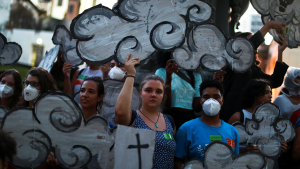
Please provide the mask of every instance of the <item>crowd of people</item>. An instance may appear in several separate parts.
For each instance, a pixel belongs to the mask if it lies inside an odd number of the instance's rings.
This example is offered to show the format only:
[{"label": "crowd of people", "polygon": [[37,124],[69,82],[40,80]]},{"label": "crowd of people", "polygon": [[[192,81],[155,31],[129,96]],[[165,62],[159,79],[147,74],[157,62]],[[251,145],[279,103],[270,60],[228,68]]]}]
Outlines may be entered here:
[{"label": "crowd of people", "polygon": [[[124,82],[123,87],[115,105],[115,120],[113,126],[118,124],[136,128],[156,131],[156,140],[153,161],[153,168],[172,169],[180,169],[186,161],[196,158],[203,161],[206,146],[213,141],[220,141],[230,145],[235,155],[248,152],[260,152],[256,145],[239,145],[239,134],[236,128],[231,125],[236,122],[245,123],[246,119],[252,119],[252,114],[259,105],[266,102],[272,103],[272,89],[281,86],[281,95],[276,98],[274,102],[280,109],[281,117],[289,118],[295,125],[297,136],[289,147],[286,141],[281,141],[281,151],[290,160],[289,164],[296,166],[300,159],[300,122],[299,118],[300,100],[300,68],[290,67],[282,62],[282,54],[287,45],[285,37],[281,35],[281,43],[278,49],[278,60],[272,75],[265,74],[260,68],[256,50],[264,40],[264,35],[271,29],[275,29],[279,34],[283,34],[284,23],[277,21],[271,21],[266,24],[256,33],[242,33],[237,36],[246,38],[253,43],[256,60],[248,71],[243,73],[235,73],[229,68],[215,72],[214,78],[202,80],[201,75],[194,71],[181,70],[171,57],[171,53],[165,52],[161,54],[161,67],[152,75],[146,76],[139,86],[139,92],[141,99],[140,109],[131,110],[132,95],[136,73],[135,66],[141,63],[138,58],[132,58],[129,53],[124,66],[113,61],[102,66],[92,65],[80,70],[69,63],[63,63],[60,52],[50,72],[38,67],[34,67],[30,69],[23,83],[19,72],[14,69],[0,71],[0,105],[10,109],[20,106],[32,108],[36,99],[49,91],[61,91],[72,96],[79,92],[80,104],[85,120],[98,115],[98,111],[101,107],[105,90],[103,80],[109,78]],[[0,169],[10,167],[6,160],[10,160],[16,152],[16,142],[4,131],[0,131]],[[51,152],[47,160],[47,165],[59,168],[59,164]],[[195,112],[202,112],[200,117],[195,116]],[[279,167],[282,166],[279,159]]]}]

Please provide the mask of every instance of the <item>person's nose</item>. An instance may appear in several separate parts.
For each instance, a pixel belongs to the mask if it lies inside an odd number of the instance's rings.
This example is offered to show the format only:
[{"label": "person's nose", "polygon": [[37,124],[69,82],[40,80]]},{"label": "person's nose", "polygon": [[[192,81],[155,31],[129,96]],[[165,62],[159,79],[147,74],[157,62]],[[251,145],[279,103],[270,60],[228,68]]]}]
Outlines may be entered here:
[{"label": "person's nose", "polygon": [[156,97],[156,93],[154,92],[152,92],[151,95],[151,97]]},{"label": "person's nose", "polygon": [[81,96],[84,97],[88,97],[88,94],[86,90],[85,92],[81,92]]}]

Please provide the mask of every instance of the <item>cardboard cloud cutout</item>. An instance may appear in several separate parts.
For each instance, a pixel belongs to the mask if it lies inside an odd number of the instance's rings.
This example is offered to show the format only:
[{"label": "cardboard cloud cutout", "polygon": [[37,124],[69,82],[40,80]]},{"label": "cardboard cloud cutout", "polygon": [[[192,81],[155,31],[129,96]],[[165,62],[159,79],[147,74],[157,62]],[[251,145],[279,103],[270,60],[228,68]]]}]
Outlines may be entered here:
[{"label": "cardboard cloud cutout", "polygon": [[[289,45],[289,48],[297,48],[300,44],[300,1],[298,0],[251,0],[251,2],[253,6],[257,11],[257,12],[261,14],[262,21],[265,25],[268,21],[277,20],[286,23],[286,24],[289,28],[289,32],[286,36],[287,41]],[[279,42],[279,35],[277,34],[275,30],[270,30],[271,35],[272,35],[277,42]]]},{"label": "cardboard cloud cutout", "polygon": [[20,45],[14,42],[7,42],[7,41],[6,37],[2,34],[0,32],[0,63],[5,66],[8,65],[16,63],[20,58],[22,54],[22,49]]},{"label": "cardboard cloud cutout", "polygon": [[226,66],[229,65],[232,70],[236,72],[244,72],[248,70],[253,63],[254,59],[253,45],[249,41],[243,38],[229,39],[224,35],[220,29],[213,25],[209,24],[202,24],[204,25],[195,26],[188,34],[187,40],[182,47],[175,49],[173,53],[173,57],[178,65],[182,68],[188,70],[192,70],[198,68],[200,65],[212,71],[216,71],[221,69]]},{"label": "cardboard cloud cutout", "polygon": [[197,159],[194,159],[188,162],[184,165],[183,169],[217,169],[215,168],[222,169],[229,169],[233,168],[246,169],[261,169],[265,166],[265,162],[264,158],[261,154],[257,153],[250,153],[242,154],[235,156],[231,147],[225,143],[219,141],[215,141],[211,143],[205,148],[204,163]]},{"label": "cardboard cloud cutout", "polygon": [[[28,168],[38,169],[43,167],[46,163],[47,158],[50,152],[54,152],[55,157],[60,165],[65,168],[76,169],[110,169],[123,164],[128,163],[126,156],[130,157],[130,162],[127,166],[140,166],[144,168],[152,168],[152,162],[155,144],[156,132],[151,130],[137,129],[131,127],[119,126],[114,129],[110,129],[107,120],[100,116],[94,116],[86,121],[81,110],[73,99],[68,95],[61,92],[48,92],[37,99],[32,109],[28,108],[20,107],[10,110],[4,117],[0,128],[9,133],[17,141],[17,153],[10,162],[12,166],[23,169]],[[0,107],[0,112],[6,111],[5,107]],[[143,154],[139,154],[140,150]]]},{"label": "cardboard cloud cutout", "polygon": [[260,151],[263,155],[267,157],[268,168],[274,164],[273,160],[277,159],[281,153],[281,141],[289,142],[293,140],[296,134],[296,132],[290,120],[282,118],[279,118],[280,112],[279,108],[275,105],[271,103],[263,103],[262,105],[258,106],[252,116],[252,120],[246,118],[245,125],[239,122],[232,124],[238,130],[240,143],[242,145],[246,145],[250,144],[257,145]]},{"label": "cardboard cloud cutout", "polygon": [[62,58],[64,62],[70,63],[74,66],[77,66],[83,64],[83,62],[77,54],[76,50],[76,46],[77,40],[72,38],[72,37],[68,29],[63,25],[57,25],[52,38],[52,42],[57,45],[59,45],[62,47],[63,55],[62,53]]},{"label": "cardboard cloud cutout", "polygon": [[57,45],[53,48],[48,52],[47,52],[39,64],[38,67],[42,67],[43,68],[49,72],[50,72],[53,66],[54,62],[57,57],[57,55],[59,51],[60,46],[58,45]]},{"label": "cardboard cloud cutout", "polygon": [[[244,71],[250,67],[254,57],[253,48],[250,42],[243,39],[228,40],[221,31],[212,25],[200,25],[210,22],[213,12],[213,8],[206,2],[199,0],[177,0],[173,1],[165,0],[149,0],[145,1],[133,0],[120,0],[113,10],[100,5],[91,8],[85,11],[73,19],[70,30],[74,38],[79,39],[76,46],[78,55],[87,63],[99,65],[104,64],[113,59],[124,65],[125,60],[130,52],[133,57],[138,57],[142,64],[154,54],[155,50],[172,51],[174,60],[181,68],[189,70],[197,69],[200,65],[208,68],[214,71],[220,69],[228,64],[236,71]],[[202,43],[204,37],[207,41]]]},{"label": "cardboard cloud cutout", "polygon": [[[103,103],[102,107],[99,112],[100,115],[102,116],[106,119],[113,123],[115,123],[115,107],[117,100],[118,97],[123,87],[124,83],[125,82],[121,81],[110,79],[108,79],[103,82],[105,90],[105,95],[103,99]],[[131,105],[131,110],[135,110],[139,109],[139,100],[140,96],[137,88],[135,87],[134,86],[133,91]]]},{"label": "cardboard cloud cutout", "polygon": [[33,109],[29,108],[16,108],[9,111],[3,120],[1,128],[7,132],[9,132],[12,137],[16,139],[17,143],[18,152],[10,163],[15,167],[20,168],[40,168],[44,166],[50,151],[53,151],[60,165],[66,168],[89,168],[90,164],[95,163],[99,165],[95,168],[109,168],[113,166],[113,162],[110,148],[111,148],[114,142],[113,135],[109,129],[108,122],[100,116],[94,116],[87,121],[84,120],[81,110],[75,102],[66,94],[58,92],[49,92],[38,98],[36,101]]}]

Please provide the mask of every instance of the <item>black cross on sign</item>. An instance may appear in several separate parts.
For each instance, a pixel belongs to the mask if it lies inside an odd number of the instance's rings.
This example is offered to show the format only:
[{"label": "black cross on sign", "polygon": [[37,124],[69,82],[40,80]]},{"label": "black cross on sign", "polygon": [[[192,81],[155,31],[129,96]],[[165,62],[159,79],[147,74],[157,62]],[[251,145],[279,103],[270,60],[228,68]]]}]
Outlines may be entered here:
[{"label": "black cross on sign", "polygon": [[142,163],[141,158],[141,148],[148,148],[149,146],[149,144],[147,144],[141,145],[140,142],[140,137],[138,132],[136,135],[137,143],[137,145],[130,145],[129,144],[128,149],[137,148],[138,150],[139,164],[139,169],[143,169],[142,168],[141,161]]}]

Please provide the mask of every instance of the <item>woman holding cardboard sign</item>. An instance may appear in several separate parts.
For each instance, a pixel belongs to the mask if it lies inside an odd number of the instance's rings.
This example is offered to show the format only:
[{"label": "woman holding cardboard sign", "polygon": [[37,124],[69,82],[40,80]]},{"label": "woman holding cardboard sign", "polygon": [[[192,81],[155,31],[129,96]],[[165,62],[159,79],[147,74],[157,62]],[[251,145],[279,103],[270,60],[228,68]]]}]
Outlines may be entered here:
[{"label": "woman holding cardboard sign", "polygon": [[172,117],[161,113],[158,111],[164,99],[164,95],[165,89],[164,82],[162,78],[156,75],[152,75],[145,77],[140,86],[140,94],[142,101],[142,105],[140,109],[135,111],[130,109],[133,89],[133,85],[136,72],[135,66],[141,62],[136,58],[130,59],[131,54],[129,54],[126,60],[125,64],[125,68],[127,72],[126,79],[124,85],[120,94],[117,101],[115,109],[115,122],[122,125],[131,126],[137,128],[152,130],[156,131],[156,139],[154,155],[153,164],[153,168],[174,169],[174,157],[176,146],[174,139],[175,131],[174,121]]}]

